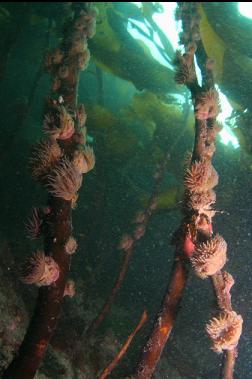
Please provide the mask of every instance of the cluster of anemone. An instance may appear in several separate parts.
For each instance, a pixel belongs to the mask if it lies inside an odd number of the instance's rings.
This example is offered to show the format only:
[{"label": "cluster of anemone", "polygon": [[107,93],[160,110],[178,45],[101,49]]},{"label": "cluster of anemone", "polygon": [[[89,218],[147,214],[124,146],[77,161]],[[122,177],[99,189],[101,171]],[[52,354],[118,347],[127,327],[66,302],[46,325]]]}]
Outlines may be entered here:
[{"label": "cluster of anemone", "polygon": [[45,56],[44,57],[44,66],[45,70],[51,73],[52,70],[54,65],[59,65],[63,60],[64,56],[64,52],[59,48],[56,48],[50,52],[46,52]]},{"label": "cluster of anemone", "polygon": [[176,52],[175,58],[173,63],[176,67],[175,77],[175,81],[179,84],[188,84],[193,82],[196,78],[194,63],[194,59],[193,57],[196,49],[194,44],[190,44],[188,50],[185,54],[183,54],[179,51]]},{"label": "cluster of anemone", "polygon": [[95,164],[95,157],[93,149],[89,146],[84,146],[86,147],[76,150],[74,154],[73,163],[77,171],[81,174],[87,173],[88,172],[93,169],[93,168]]},{"label": "cluster of anemone", "polygon": [[208,191],[214,188],[218,183],[218,174],[212,165],[210,161],[204,160],[199,160],[201,161],[196,161],[191,165],[190,169],[186,170],[184,182],[185,186],[189,191],[197,193],[204,192]]},{"label": "cluster of anemone", "polygon": [[74,121],[71,115],[69,114],[64,106],[58,106],[58,107],[54,109],[49,113],[45,115],[43,128],[44,130],[52,139],[57,140],[57,139],[61,140],[65,140],[70,138],[73,136],[75,129],[74,125]]},{"label": "cluster of anemone", "polygon": [[90,53],[89,49],[86,49],[86,50],[77,54],[76,53],[74,65],[80,70],[85,70],[87,67],[89,63],[90,59]]},{"label": "cluster of anemone", "polygon": [[203,192],[192,192],[189,197],[188,202],[189,208],[196,210],[199,214],[206,213],[204,212],[212,210],[211,207],[216,201],[216,194],[211,188],[210,190]]},{"label": "cluster of anemone", "polygon": [[210,118],[216,118],[220,111],[220,105],[218,93],[216,90],[211,88],[207,91],[200,93],[200,95],[196,97],[195,102],[195,115],[196,119],[201,120],[206,120]]},{"label": "cluster of anemone", "polygon": [[43,180],[58,162],[62,154],[61,150],[57,142],[48,140],[43,140],[36,144],[33,149],[29,163],[30,170],[33,177],[38,180]]},{"label": "cluster of anemone", "polygon": [[75,167],[73,163],[66,158],[64,158],[53,170],[51,175],[48,178],[48,188],[50,193],[56,197],[62,198],[67,201],[71,201],[76,198],[76,194],[80,187],[82,182],[82,177]]},{"label": "cluster of anemone", "polygon": [[212,348],[215,352],[220,353],[224,350],[230,350],[234,349],[237,345],[242,331],[242,327],[243,321],[242,317],[233,311],[224,311],[217,317],[212,318],[206,326],[206,331],[212,342]]},{"label": "cluster of anemone", "polygon": [[198,3],[186,2],[180,2],[176,10],[175,16],[176,20],[182,20],[182,18],[184,23],[183,27],[183,31],[180,35],[180,43],[182,44],[186,44],[191,41],[196,41],[200,40],[200,26],[199,28],[200,20],[200,16],[198,12]]},{"label": "cluster of anemone", "polygon": [[86,9],[81,10],[79,16],[74,20],[73,31],[68,33],[65,37],[63,46],[45,54],[44,65],[46,71],[52,74],[53,78],[52,89],[57,92],[67,81],[71,81],[71,78],[75,76],[76,70],[84,70],[88,65],[90,58],[90,53],[87,47],[87,39],[92,38],[95,33],[97,12],[95,8],[87,4]]},{"label": "cluster of anemone", "polygon": [[43,251],[38,251],[28,260],[22,269],[20,277],[23,282],[27,284],[35,284],[40,287],[41,286],[48,286],[52,284],[57,281],[60,272],[59,267],[52,257],[45,255]]},{"label": "cluster of anemone", "polygon": [[205,243],[198,244],[192,257],[191,258],[191,262],[194,268],[196,275],[203,279],[213,275],[222,269],[226,262],[227,257],[226,256],[227,248],[227,244],[223,237],[217,234]]},{"label": "cluster of anemone", "polygon": [[96,23],[97,9],[94,7],[87,7],[86,9],[81,10],[80,15],[75,21],[74,25],[74,29],[79,32],[86,38],[91,38],[94,36],[96,28]]}]

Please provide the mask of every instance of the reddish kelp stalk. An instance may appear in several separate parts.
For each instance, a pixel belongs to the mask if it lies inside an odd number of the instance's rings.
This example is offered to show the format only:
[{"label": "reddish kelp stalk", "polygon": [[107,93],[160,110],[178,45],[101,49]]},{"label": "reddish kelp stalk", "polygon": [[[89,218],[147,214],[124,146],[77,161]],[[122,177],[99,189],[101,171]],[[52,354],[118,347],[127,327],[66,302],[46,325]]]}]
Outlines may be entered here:
[{"label": "reddish kelp stalk", "polygon": [[92,149],[86,145],[86,131],[85,127],[86,115],[84,105],[77,105],[79,73],[87,67],[90,56],[86,41],[95,34],[96,11],[91,2],[86,3],[68,3],[69,9],[69,18],[65,26],[62,42],[60,46],[52,51],[47,53],[45,59],[45,68],[51,74],[52,84],[50,97],[47,101],[44,116],[44,130],[48,137],[36,144],[33,150],[30,162],[31,174],[37,180],[49,191],[47,207],[35,209],[27,224],[27,231],[31,237],[35,238],[42,234],[44,238],[44,251],[37,252],[29,259],[22,269],[21,278],[26,284],[35,284],[40,287],[36,306],[29,326],[18,353],[3,375],[6,379],[29,379],[34,377],[58,322],[62,301],[65,291],[72,256],[78,246],[72,235],[72,209],[76,206],[77,194],[82,182],[82,175],[94,168],[94,154]]},{"label": "reddish kelp stalk", "polygon": [[[226,262],[227,244],[221,235],[213,235],[212,220],[216,212],[212,207],[216,200],[216,195],[213,189],[218,183],[218,175],[211,162],[215,149],[215,139],[220,128],[216,122],[216,118],[220,110],[218,94],[214,86],[213,73],[213,62],[208,59],[200,39],[198,3],[178,3],[177,18],[182,20],[183,32],[181,36],[181,42],[185,48],[185,53],[178,52],[174,61],[176,68],[175,80],[180,84],[185,84],[191,92],[195,116],[195,142],[190,167],[186,170],[184,179],[185,191],[183,211],[184,217],[178,231],[174,234],[175,254],[175,259],[168,289],[152,332],[145,346],[140,360],[133,376],[134,379],[147,379],[151,378],[172,329],[187,277],[186,260],[191,262],[197,276],[201,278],[211,277],[217,299],[221,312],[218,316],[210,321],[206,328],[207,332],[213,343],[213,350],[226,353],[222,375],[223,379],[232,379],[236,353],[236,349],[242,329],[242,317],[232,310],[231,302],[230,289],[234,282],[231,275],[221,271]],[[194,63],[195,52],[202,74],[202,85],[200,86],[197,79]]]},{"label": "reddish kelp stalk", "polygon": [[113,360],[103,371],[99,377],[99,379],[105,379],[111,372],[116,366],[125,354],[132,341],[137,333],[142,327],[146,321],[148,317],[146,311],[144,311],[138,324],[134,331],[132,332],[123,346],[119,352]]},{"label": "reddish kelp stalk", "polygon": [[120,271],[114,286],[102,308],[100,312],[97,316],[91,323],[87,330],[85,331],[84,336],[90,336],[97,329],[108,313],[111,306],[114,301],[117,294],[121,287],[123,281],[127,272],[130,260],[134,252],[136,242],[142,238],[144,234],[153,212],[156,208],[156,201],[162,179],[165,172],[166,165],[170,155],[168,154],[161,166],[158,166],[154,176],[155,180],[155,184],[147,206],[144,211],[140,211],[136,214],[134,222],[136,226],[132,236],[128,234],[123,235],[118,247],[122,250],[124,250],[125,254]]}]

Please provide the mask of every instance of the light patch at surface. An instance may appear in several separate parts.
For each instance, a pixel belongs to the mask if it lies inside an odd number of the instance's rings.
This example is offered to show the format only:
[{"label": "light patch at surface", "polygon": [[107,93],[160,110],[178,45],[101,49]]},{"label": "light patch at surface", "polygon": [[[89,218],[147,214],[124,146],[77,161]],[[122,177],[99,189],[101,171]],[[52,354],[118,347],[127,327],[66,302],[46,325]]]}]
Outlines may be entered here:
[{"label": "light patch at surface", "polygon": [[[175,51],[179,47],[178,40],[178,35],[180,30],[179,25],[175,20],[174,15],[176,7],[177,6],[175,2],[161,2],[164,12],[162,13],[153,13],[153,19],[160,28],[168,38]],[[172,67],[163,57],[155,45],[156,44],[162,46],[159,38],[156,32],[154,34],[154,38],[155,44],[143,35],[128,23],[128,31],[135,39],[143,41],[149,49],[152,56],[156,60],[161,64],[167,67],[172,68]],[[131,21],[146,33],[148,33],[148,27],[142,23],[135,20]],[[132,3],[139,7],[143,6],[141,2],[134,2]],[[173,57],[170,58],[173,59]]]},{"label": "light patch at surface", "polygon": [[178,34],[181,28],[178,22],[176,21],[174,16],[176,7],[177,7],[177,3],[175,2],[161,2],[162,8],[163,6],[164,12],[162,13],[154,13],[153,18],[156,23],[162,30],[166,35],[170,41],[174,49],[175,50],[179,48],[178,38]]},{"label": "light patch at surface", "polygon": [[217,119],[223,124],[223,128],[219,134],[220,135],[221,143],[225,144],[226,145],[231,144],[236,150],[239,146],[238,140],[230,127],[226,124],[226,119],[231,116],[232,111],[232,107],[228,101],[225,95],[219,91],[218,87],[216,86],[218,90],[219,93],[219,97],[221,105],[222,112],[219,115]]},{"label": "light patch at surface", "polygon": [[238,9],[241,15],[246,16],[244,17],[251,18],[252,20],[252,3],[250,2],[239,2],[238,5]]},{"label": "light patch at surface", "polygon": [[[153,13],[153,19],[155,22],[165,34],[174,48],[174,51],[179,48],[179,39],[178,35],[181,30],[181,23],[176,21],[174,16],[176,7],[177,6],[176,2],[161,2],[164,12],[162,13]],[[216,86],[218,90],[221,104],[222,111],[218,117],[218,119],[224,126],[222,130],[219,134],[221,143],[226,145],[231,144],[236,150],[239,146],[239,142],[232,130],[226,123],[226,119],[231,116],[232,108],[225,95],[221,93],[217,86]],[[173,68],[162,56],[155,45],[147,38],[140,33],[128,23],[128,31],[135,39],[143,41],[149,49],[154,59],[166,67]],[[243,14],[240,8],[244,9],[245,15],[251,14],[252,18],[252,3],[239,3],[239,11]],[[141,22],[135,20],[131,20],[146,33],[148,33],[148,27]],[[201,83],[201,73],[196,61],[196,67],[197,75],[200,85]],[[154,39],[155,43],[161,46],[157,33],[154,33]],[[141,2],[132,2],[140,8],[141,8],[142,4]]]}]

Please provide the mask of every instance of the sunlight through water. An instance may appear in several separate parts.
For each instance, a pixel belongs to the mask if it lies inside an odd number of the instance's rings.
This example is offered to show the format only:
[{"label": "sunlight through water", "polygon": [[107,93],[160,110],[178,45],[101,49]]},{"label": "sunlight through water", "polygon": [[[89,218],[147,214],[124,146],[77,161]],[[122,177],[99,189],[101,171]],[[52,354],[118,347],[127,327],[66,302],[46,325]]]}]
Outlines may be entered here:
[{"label": "sunlight through water", "polygon": [[[175,21],[174,15],[176,7],[176,2],[161,2],[163,9],[162,13],[153,13],[153,19],[166,35],[170,42],[174,50],[174,51],[181,47],[179,44],[179,39],[178,35],[181,30],[180,22]],[[154,32],[153,39],[155,44],[137,30],[134,26],[134,24],[144,32],[148,34],[148,23],[145,24],[135,20],[130,20],[128,24],[128,30],[132,37],[145,43],[154,59],[156,59],[160,64],[173,69],[172,65],[161,55],[156,45],[162,46],[159,38],[156,32]],[[232,108],[225,95],[217,88],[219,93],[222,111],[218,117],[218,120],[221,121],[224,127],[220,133],[220,140],[223,144],[231,146],[235,149],[239,147],[239,142],[232,130],[226,123],[226,119],[231,116]],[[252,3],[239,3],[239,10],[244,9],[247,13],[250,12],[252,18]],[[142,2],[132,2],[140,8],[142,7]],[[201,76],[198,68],[197,72],[199,76],[199,82]]]}]

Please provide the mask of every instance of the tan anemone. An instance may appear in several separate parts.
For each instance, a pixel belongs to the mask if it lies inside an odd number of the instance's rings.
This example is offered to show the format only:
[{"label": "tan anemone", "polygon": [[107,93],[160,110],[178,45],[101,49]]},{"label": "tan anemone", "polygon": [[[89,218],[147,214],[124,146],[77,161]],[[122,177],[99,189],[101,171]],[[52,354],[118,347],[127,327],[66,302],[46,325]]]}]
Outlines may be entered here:
[{"label": "tan anemone", "polygon": [[242,316],[238,315],[233,311],[229,312],[225,311],[221,313],[216,317],[212,318],[206,326],[206,330],[208,335],[212,341],[212,348],[215,352],[220,353],[224,350],[231,350],[237,346],[240,336],[242,332],[242,327],[243,321]]},{"label": "tan anemone", "polygon": [[194,268],[196,275],[203,279],[209,276],[213,275],[223,268],[226,262],[227,244],[223,237],[217,234],[207,241],[196,246],[195,252],[191,258],[191,262]]}]

